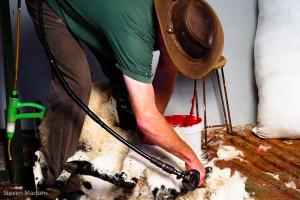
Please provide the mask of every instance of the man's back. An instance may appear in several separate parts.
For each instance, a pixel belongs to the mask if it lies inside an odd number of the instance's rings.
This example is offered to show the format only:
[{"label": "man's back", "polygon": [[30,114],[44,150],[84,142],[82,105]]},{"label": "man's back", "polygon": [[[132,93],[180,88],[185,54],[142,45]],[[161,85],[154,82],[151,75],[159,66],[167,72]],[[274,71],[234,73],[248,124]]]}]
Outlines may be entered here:
[{"label": "man's back", "polygon": [[116,66],[125,74],[139,81],[150,83],[152,74],[151,69],[152,53],[155,47],[156,41],[156,21],[155,12],[153,4],[153,0],[103,0],[91,1],[93,0],[79,1],[47,0],[49,5],[65,22],[73,34],[87,44],[91,48],[104,56],[116,58],[117,62]]}]

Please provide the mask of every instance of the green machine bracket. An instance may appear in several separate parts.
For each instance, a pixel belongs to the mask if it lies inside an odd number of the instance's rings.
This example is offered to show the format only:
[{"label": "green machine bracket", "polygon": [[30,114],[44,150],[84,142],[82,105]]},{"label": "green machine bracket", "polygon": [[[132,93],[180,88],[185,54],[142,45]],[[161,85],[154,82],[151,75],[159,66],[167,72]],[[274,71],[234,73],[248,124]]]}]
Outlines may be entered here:
[{"label": "green machine bracket", "polygon": [[[16,121],[19,119],[26,119],[37,118],[42,119],[44,115],[46,109],[44,106],[37,104],[28,102],[26,103],[20,103],[19,100],[16,90],[13,90],[12,94],[9,98],[8,110],[7,119],[7,137],[9,141],[8,144],[8,146],[9,160],[13,160],[12,159],[10,152],[10,146],[11,140],[13,137],[15,130]],[[19,107],[20,108],[22,107],[32,107],[40,109],[40,112],[38,113],[32,113],[18,114],[17,112]]]}]

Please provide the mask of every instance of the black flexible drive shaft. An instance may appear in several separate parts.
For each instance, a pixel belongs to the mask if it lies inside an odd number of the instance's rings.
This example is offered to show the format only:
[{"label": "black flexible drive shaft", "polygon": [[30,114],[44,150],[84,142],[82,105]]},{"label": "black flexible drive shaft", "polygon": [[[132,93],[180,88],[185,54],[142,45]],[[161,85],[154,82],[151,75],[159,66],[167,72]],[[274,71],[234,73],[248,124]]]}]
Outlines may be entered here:
[{"label": "black flexible drive shaft", "polygon": [[200,181],[200,173],[196,170],[191,170],[187,173],[186,171],[182,172],[177,171],[174,167],[155,158],[150,156],[144,152],[137,148],[111,129],[76,96],[67,83],[62,75],[62,74],[56,63],[56,62],[51,52],[46,38],[43,21],[42,10],[42,0],[38,0],[38,17],[42,40],[46,50],[47,55],[50,61],[51,67],[55,75],[58,79],[65,91],[76,104],[90,117],[103,128],[107,131],[117,139],[124,144],[152,163],[161,168],[168,173],[177,175],[177,179],[183,178],[183,185],[186,189],[191,190],[196,189]]}]

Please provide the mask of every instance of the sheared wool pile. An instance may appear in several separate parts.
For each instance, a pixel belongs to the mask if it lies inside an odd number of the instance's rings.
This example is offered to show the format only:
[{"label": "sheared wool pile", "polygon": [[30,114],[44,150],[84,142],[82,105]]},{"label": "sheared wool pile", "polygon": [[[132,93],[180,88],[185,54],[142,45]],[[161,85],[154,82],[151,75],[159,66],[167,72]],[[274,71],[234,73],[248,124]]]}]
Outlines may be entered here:
[{"label": "sheared wool pile", "polygon": [[[92,199],[115,199],[119,198],[132,199],[166,199],[173,198],[181,200],[214,199],[220,200],[225,199],[235,200],[250,199],[249,195],[245,190],[245,184],[246,178],[237,172],[232,173],[229,168],[224,169],[220,169],[214,165],[214,160],[208,162],[202,159],[200,160],[206,165],[214,168],[206,180],[206,187],[199,188],[193,191],[188,192],[184,190],[181,182],[183,180],[177,180],[175,175],[171,175],[163,171],[152,164],[147,160],[121,143],[88,117],[86,117],[81,135],[77,153],[70,159],[73,160],[84,158],[96,166],[99,171],[106,172],[108,175],[120,172],[125,172],[129,180],[134,177],[138,179],[138,184],[133,190],[129,191],[93,177],[89,176],[81,176],[82,183],[87,182],[91,183],[91,188],[87,188],[82,184],[82,190]],[[179,171],[185,171],[184,162],[176,157],[156,146],[137,143],[135,139],[135,133],[123,130],[115,125],[114,117],[113,113],[115,112],[111,102],[111,89],[109,83],[96,83],[93,87],[89,105],[92,111],[96,114],[109,126],[120,135],[140,149],[154,157],[174,166]],[[51,114],[49,112],[43,121],[40,127],[42,138],[43,152],[47,155],[47,143],[50,125]],[[195,151],[201,159],[201,152],[193,147],[192,143],[182,134],[178,133]]]}]

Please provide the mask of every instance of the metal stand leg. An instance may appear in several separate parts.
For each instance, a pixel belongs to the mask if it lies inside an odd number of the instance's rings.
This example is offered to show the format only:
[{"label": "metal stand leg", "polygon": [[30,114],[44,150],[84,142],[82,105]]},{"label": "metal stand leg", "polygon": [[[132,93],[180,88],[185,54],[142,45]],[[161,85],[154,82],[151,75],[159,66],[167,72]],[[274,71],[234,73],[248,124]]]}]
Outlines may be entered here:
[{"label": "metal stand leg", "polygon": [[224,71],[222,67],[221,69],[223,82],[223,86],[225,95],[227,110],[228,117],[229,121],[229,134],[233,134],[232,127],[231,118],[229,106],[227,92],[225,80]]},{"label": "metal stand leg", "polygon": [[206,97],[205,82],[205,77],[202,78],[203,82],[203,101],[204,109],[203,107],[204,115],[204,129],[205,143],[204,148],[206,151],[207,147],[207,124],[206,109]]},{"label": "metal stand leg", "polygon": [[[229,134],[233,134],[232,127],[230,112],[229,107],[227,92],[223,67],[223,66],[219,68],[221,68],[222,78],[222,82],[221,82],[219,73],[219,69],[216,69],[216,73],[218,82],[218,87],[219,89],[222,106],[223,113],[225,122],[225,124],[208,126],[207,124],[206,105],[206,94],[205,77],[201,78],[203,79],[203,101],[204,109],[203,107],[204,113],[204,135],[205,139],[204,142],[203,149],[207,150],[208,148],[208,144],[212,141],[218,136],[222,133],[226,131]],[[208,130],[208,128],[213,128],[215,127],[225,127],[214,136],[208,140],[207,136]],[[221,84],[223,84],[223,88],[225,96],[225,97],[224,97],[223,93]],[[194,89],[194,94],[196,94],[195,91]],[[225,101],[224,102],[224,98],[225,98]],[[195,86],[196,88],[196,83]]]},{"label": "metal stand leg", "polygon": [[196,114],[198,118],[199,116],[198,101],[197,86],[197,79],[195,79],[194,82],[194,95],[196,103]]},{"label": "metal stand leg", "polygon": [[219,73],[218,69],[216,69],[216,73],[218,82],[218,84],[220,95],[222,106],[224,117],[226,125],[226,127],[228,127],[228,123],[226,111],[224,103],[223,94],[220,81]]}]

